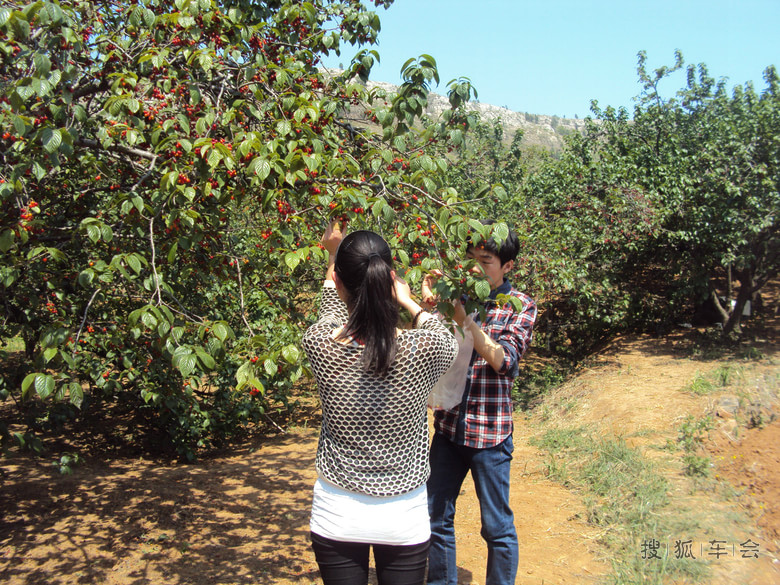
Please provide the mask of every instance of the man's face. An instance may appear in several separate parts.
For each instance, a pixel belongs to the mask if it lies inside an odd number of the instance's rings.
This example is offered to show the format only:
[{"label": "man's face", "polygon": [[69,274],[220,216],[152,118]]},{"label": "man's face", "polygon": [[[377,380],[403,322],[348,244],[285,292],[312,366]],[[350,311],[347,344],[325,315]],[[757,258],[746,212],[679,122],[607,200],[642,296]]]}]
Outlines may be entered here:
[{"label": "man's face", "polygon": [[470,248],[466,254],[468,258],[472,258],[477,261],[477,265],[472,269],[475,274],[484,274],[490,286],[491,290],[496,288],[502,284],[504,277],[513,267],[515,261],[511,260],[502,265],[499,257],[495,254],[482,248]]}]

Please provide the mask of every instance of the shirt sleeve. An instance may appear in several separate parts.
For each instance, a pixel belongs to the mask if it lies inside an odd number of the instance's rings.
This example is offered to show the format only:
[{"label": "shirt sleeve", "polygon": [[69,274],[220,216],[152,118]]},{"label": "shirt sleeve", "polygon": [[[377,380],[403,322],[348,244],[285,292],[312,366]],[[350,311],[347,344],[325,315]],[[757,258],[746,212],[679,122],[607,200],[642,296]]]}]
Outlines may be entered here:
[{"label": "shirt sleeve", "polygon": [[348,319],[348,313],[346,305],[338,295],[335,287],[335,283],[331,280],[326,280],[323,285],[321,302],[318,317],[318,321],[338,322],[343,325]]},{"label": "shirt sleeve", "polygon": [[435,376],[437,379],[451,366],[458,354],[458,343],[456,338],[446,325],[438,318],[434,315],[425,311],[420,316],[418,320],[418,329],[424,329],[433,333],[437,342],[435,356],[436,354]]},{"label": "shirt sleeve", "polygon": [[498,373],[512,377],[516,376],[519,370],[519,362],[531,343],[533,328],[536,319],[537,309],[535,302],[523,294],[520,298],[523,303],[522,309],[518,311],[513,310],[510,304],[506,306],[501,311],[509,313],[503,321],[503,325],[498,331],[494,330],[489,333],[492,338],[504,348],[504,361]]}]

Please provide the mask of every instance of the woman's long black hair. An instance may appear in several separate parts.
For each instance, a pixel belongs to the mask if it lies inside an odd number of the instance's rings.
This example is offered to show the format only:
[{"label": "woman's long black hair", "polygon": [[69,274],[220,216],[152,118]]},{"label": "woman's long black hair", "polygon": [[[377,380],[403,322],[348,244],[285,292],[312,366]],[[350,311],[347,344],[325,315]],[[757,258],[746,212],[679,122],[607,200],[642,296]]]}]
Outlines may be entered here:
[{"label": "woman's long black hair", "polygon": [[395,356],[396,350],[396,328],[399,312],[394,289],[394,278],[392,274],[392,254],[386,241],[374,232],[362,230],[350,233],[342,241],[337,251],[334,269],[348,295],[349,318],[339,337],[344,338],[351,337],[364,345],[363,366],[366,371],[382,376],[386,374]]}]

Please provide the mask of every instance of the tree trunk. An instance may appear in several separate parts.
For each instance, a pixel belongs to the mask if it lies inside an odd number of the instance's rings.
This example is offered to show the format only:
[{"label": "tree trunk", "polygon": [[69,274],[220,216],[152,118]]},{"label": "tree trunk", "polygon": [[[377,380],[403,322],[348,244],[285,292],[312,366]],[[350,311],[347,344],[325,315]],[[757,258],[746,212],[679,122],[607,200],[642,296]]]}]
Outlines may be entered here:
[{"label": "tree trunk", "polygon": [[713,306],[717,312],[720,317],[719,323],[725,327],[725,325],[730,317],[728,310],[728,307],[724,308],[720,301],[717,291],[712,287],[710,293],[710,298]]},{"label": "tree trunk", "polygon": [[752,271],[748,268],[735,272],[736,279],[740,284],[735,305],[728,320],[726,322],[723,329],[723,334],[728,335],[733,332],[740,333],[741,329],[741,320],[744,308],[751,299],[754,291]]}]

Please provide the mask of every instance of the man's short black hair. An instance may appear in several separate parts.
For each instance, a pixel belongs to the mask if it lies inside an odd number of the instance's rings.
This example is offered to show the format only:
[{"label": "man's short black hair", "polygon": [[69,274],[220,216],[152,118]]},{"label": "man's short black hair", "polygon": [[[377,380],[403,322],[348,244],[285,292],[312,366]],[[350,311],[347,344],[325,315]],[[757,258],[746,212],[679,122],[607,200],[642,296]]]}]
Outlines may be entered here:
[{"label": "man's short black hair", "polygon": [[[480,241],[477,246],[496,255],[499,259],[502,266],[511,260],[515,260],[519,252],[519,241],[516,234],[512,228],[508,226],[508,235],[499,246],[493,237],[488,238],[484,241]],[[483,225],[490,226],[496,224],[495,220],[489,219],[480,221]],[[466,251],[474,247],[470,238]]]}]

